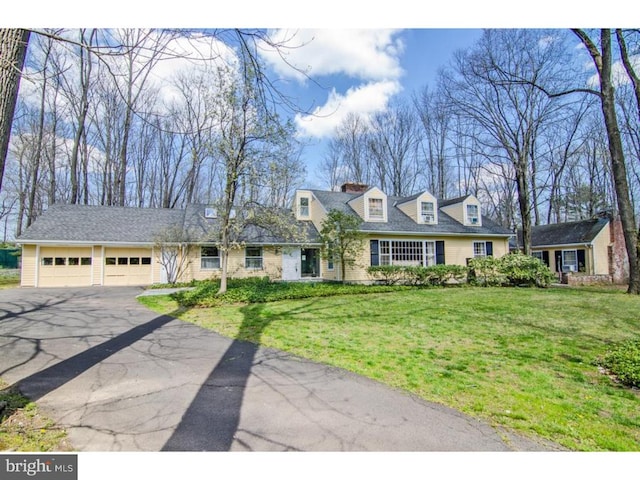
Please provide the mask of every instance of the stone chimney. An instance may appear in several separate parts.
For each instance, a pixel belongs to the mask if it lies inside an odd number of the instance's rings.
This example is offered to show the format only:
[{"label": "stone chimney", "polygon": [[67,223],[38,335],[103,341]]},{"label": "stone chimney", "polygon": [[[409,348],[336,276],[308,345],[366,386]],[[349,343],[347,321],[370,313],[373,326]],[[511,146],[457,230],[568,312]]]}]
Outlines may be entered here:
[{"label": "stone chimney", "polygon": [[368,190],[369,186],[365,184],[352,182],[347,182],[341,185],[341,192],[346,193],[363,193]]}]

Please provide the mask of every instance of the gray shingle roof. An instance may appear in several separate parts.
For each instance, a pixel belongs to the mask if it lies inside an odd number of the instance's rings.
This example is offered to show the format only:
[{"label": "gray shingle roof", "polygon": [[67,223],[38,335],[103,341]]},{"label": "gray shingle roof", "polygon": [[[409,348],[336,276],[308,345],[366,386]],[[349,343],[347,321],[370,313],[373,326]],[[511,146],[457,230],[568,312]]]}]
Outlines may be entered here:
[{"label": "gray shingle roof", "polygon": [[[395,205],[408,201],[412,197],[401,197],[387,196],[387,222],[362,222],[360,229],[366,232],[390,233],[400,232],[448,235],[453,234],[484,235],[497,235],[510,236],[512,232],[502,227],[488,218],[483,216],[482,221],[482,226],[466,226],[455,220],[441,210],[438,211],[438,221],[437,225],[427,224],[418,224]],[[348,203],[352,199],[362,195],[349,193],[312,190],[314,195],[327,211],[334,209],[353,215],[357,215]],[[444,203],[451,204],[456,202],[448,201],[437,201],[440,208]],[[461,197],[460,201],[468,197]]]},{"label": "gray shingle roof", "polygon": [[[610,220],[606,217],[599,217],[586,220],[537,226],[532,226],[532,247],[560,245],[583,244],[592,242]],[[518,239],[519,245],[522,245],[522,231],[518,230]]]},{"label": "gray shingle roof", "polygon": [[[166,209],[102,206],[70,205],[57,204],[49,207],[16,241],[23,243],[34,242],[91,243],[141,243],[152,244],[169,229],[186,232],[185,238],[195,243],[214,242],[218,239],[218,220],[204,218],[204,210],[207,205],[194,204],[188,205],[186,209]],[[247,225],[240,234],[238,240],[255,244],[295,243],[291,238],[287,238],[284,231],[257,225]],[[304,243],[313,243],[318,241],[318,232],[310,222],[297,222],[305,235]],[[291,217],[291,222],[295,222],[292,212],[287,212]]]},{"label": "gray shingle roof", "polygon": [[[265,215],[257,215],[254,220],[250,219],[244,221],[242,231],[234,232],[237,241],[258,244],[315,243],[319,242],[319,233],[311,222],[296,222],[293,212],[289,210],[278,212],[281,218],[289,217],[289,221],[284,228],[277,223],[268,221],[272,218],[273,208]],[[219,240],[219,218],[205,218],[204,212],[207,204],[189,204],[185,211],[184,228],[191,240],[198,243],[215,242]],[[294,237],[291,236],[291,225],[296,224],[302,231]]]},{"label": "gray shingle roof", "polygon": [[23,243],[30,241],[95,242],[136,243],[153,243],[156,235],[169,227],[182,224],[184,214],[183,210],[166,209],[122,207],[55,204],[49,207],[17,240]]}]

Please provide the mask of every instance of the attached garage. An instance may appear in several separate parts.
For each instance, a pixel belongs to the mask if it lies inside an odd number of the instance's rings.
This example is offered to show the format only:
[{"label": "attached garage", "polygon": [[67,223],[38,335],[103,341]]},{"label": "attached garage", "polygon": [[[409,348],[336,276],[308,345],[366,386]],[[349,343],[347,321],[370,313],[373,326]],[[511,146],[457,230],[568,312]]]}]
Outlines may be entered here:
[{"label": "attached garage", "polygon": [[153,283],[152,272],[152,249],[148,248],[125,248],[105,247],[104,254],[104,286],[147,285]]},{"label": "attached garage", "polygon": [[39,256],[38,275],[38,286],[43,287],[86,286],[90,286],[92,282],[93,256],[91,247],[46,247],[44,246],[40,248]]}]

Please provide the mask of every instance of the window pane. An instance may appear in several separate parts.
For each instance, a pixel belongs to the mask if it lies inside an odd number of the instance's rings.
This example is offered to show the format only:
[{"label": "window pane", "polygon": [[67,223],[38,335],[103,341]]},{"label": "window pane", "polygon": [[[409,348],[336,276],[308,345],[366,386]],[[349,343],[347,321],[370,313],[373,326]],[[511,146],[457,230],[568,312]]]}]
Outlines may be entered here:
[{"label": "window pane", "polygon": [[46,258],[42,258],[42,265],[45,266],[52,266],[53,264],[53,258],[51,257],[44,257]]},{"label": "window pane", "polygon": [[212,246],[203,246],[205,247],[201,247],[201,257],[217,257],[219,256],[219,252],[218,247]]},{"label": "window pane", "polygon": [[436,253],[435,242],[433,241],[427,241],[426,243],[425,241],[426,259],[426,266],[436,265]]},{"label": "window pane", "polygon": [[426,223],[435,223],[434,202],[421,202],[421,209],[422,221]]},{"label": "window pane", "polygon": [[130,257],[129,260],[129,264],[132,265],[139,265],[140,263],[140,258],[138,257]]},{"label": "window pane", "polygon": [[262,269],[262,247],[247,247],[245,251],[245,268]]},{"label": "window pane", "polygon": [[476,205],[467,205],[467,219],[468,223],[474,224],[479,223],[478,206]]},{"label": "window pane", "polygon": [[58,257],[56,257],[55,260],[55,265],[58,266],[62,266],[66,265],[66,258]]},{"label": "window pane", "polygon": [[204,269],[219,269],[220,267],[220,261],[219,257],[202,257],[201,260],[201,268]]},{"label": "window pane", "polygon": [[474,250],[474,257],[481,257],[486,256],[486,246],[485,242],[474,242],[473,246]]},{"label": "window pane", "polygon": [[128,263],[128,257],[119,257],[118,260],[118,265],[127,265]]},{"label": "window pane", "polygon": [[255,269],[261,269],[262,267],[262,259],[260,258],[247,258],[246,261],[246,268]]},{"label": "window pane", "polygon": [[81,260],[81,265],[86,266],[90,266],[92,263],[92,258],[90,257],[82,257]]},{"label": "window pane", "polygon": [[151,263],[151,258],[149,257],[142,257],[141,260],[141,264],[144,265],[150,265]]},{"label": "window pane", "polygon": [[383,200],[376,198],[369,198],[369,218],[375,218],[379,219],[384,218],[383,205]]},{"label": "window pane", "polygon": [[68,265],[76,266],[79,265],[79,258],[77,257],[71,257],[69,258],[68,259]]},{"label": "window pane", "polygon": [[105,264],[108,265],[116,265],[116,258],[114,257],[107,257],[105,260]]},{"label": "window pane", "polygon": [[299,215],[302,216],[309,216],[309,198],[305,197],[301,197],[300,199],[299,210]]}]

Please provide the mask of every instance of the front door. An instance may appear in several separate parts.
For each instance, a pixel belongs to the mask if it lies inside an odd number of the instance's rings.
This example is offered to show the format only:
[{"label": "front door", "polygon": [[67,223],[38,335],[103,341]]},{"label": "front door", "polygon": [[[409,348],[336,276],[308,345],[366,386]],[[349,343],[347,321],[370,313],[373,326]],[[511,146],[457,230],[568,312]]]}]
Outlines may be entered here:
[{"label": "front door", "polygon": [[320,274],[320,250],[316,248],[307,248],[301,250],[301,273],[302,277],[318,277]]},{"label": "front door", "polygon": [[300,279],[301,251],[299,248],[293,248],[289,249],[283,249],[282,258],[282,280],[289,281]]}]

